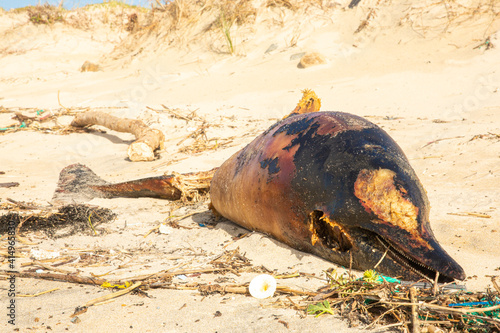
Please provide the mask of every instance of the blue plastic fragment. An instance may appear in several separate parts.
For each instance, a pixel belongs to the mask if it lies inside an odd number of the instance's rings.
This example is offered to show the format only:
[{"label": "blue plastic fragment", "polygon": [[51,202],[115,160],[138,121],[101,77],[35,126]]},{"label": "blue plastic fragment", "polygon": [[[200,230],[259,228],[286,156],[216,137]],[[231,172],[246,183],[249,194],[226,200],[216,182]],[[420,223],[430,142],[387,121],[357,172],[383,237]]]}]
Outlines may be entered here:
[{"label": "blue plastic fragment", "polygon": [[380,274],[376,282],[380,282],[381,283],[385,281],[391,283],[397,283],[401,284],[401,281],[395,278],[390,277],[381,275]]},{"label": "blue plastic fragment", "polygon": [[500,304],[500,300],[499,302],[489,302],[486,301],[482,302],[475,302],[457,303],[452,303],[448,304],[449,307],[462,306],[474,306],[485,305],[492,306]]}]

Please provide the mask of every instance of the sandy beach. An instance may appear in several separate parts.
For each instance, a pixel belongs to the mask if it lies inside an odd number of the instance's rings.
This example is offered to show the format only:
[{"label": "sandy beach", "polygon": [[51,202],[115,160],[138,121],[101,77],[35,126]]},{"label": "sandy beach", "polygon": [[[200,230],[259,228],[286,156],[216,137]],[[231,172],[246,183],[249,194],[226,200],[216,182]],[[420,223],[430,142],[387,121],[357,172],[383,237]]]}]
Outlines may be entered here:
[{"label": "sandy beach", "polygon": [[[154,10],[115,5],[94,5],[65,12],[45,23],[34,22],[28,10],[0,11],[0,183],[17,182],[19,186],[0,189],[0,215],[17,208],[10,200],[47,207],[52,199],[62,168],[81,162],[107,181],[117,182],[152,176],[208,170],[218,166],[295,107],[304,89],[313,89],[321,99],[321,111],[342,111],[361,116],[383,128],[401,146],[427,192],[431,206],[430,224],[441,245],[464,269],[468,278],[462,282],[470,291],[492,289],[491,276],[500,276],[500,3],[475,0],[451,1],[362,1],[351,9],[348,1],[253,1],[227,12],[229,39],[220,26],[220,11],[208,1],[197,3],[181,0]],[[250,233],[225,219],[217,221],[204,201],[191,206],[154,198],[91,199],[88,204],[111,209],[118,216],[111,222],[97,226],[97,235],[82,233],[54,239],[41,232],[24,233],[25,243],[17,241],[17,269],[27,269],[40,250],[79,260],[59,267],[63,270],[113,280],[168,270],[203,269],[227,251],[237,250],[253,266],[276,275],[307,273],[299,277],[281,280],[277,283],[301,291],[314,291],[325,284],[323,271],[333,268],[341,273],[346,270],[315,256],[297,251],[260,233]],[[307,316],[292,305],[303,297],[278,295],[262,300],[241,294],[201,294],[196,290],[149,289],[147,295],[127,294],[108,303],[91,307],[76,320],[70,317],[76,307],[111,291],[96,286],[23,278],[16,279],[17,295],[32,295],[55,288],[59,289],[37,297],[16,297],[16,326],[10,325],[2,311],[1,331],[70,332],[300,332],[315,331],[358,332],[367,325],[350,326],[340,316]],[[130,162],[126,149],[135,137],[97,126],[95,131],[67,131],[75,113],[91,109],[138,120],[165,133],[165,146],[153,162]],[[172,277],[176,283],[246,283],[259,273],[249,270],[240,274],[225,273],[189,274]],[[31,117],[52,114],[21,129],[15,112]],[[315,51],[324,63],[299,66],[300,58]],[[0,280],[2,310],[8,305],[8,280]],[[80,71],[86,61],[99,65],[96,71]],[[153,230],[163,223],[167,223],[163,233]],[[0,269],[9,270],[5,254]],[[0,248],[6,252],[7,242],[3,238]],[[204,135],[192,138],[202,126]],[[175,220],[179,228],[167,224]]]}]

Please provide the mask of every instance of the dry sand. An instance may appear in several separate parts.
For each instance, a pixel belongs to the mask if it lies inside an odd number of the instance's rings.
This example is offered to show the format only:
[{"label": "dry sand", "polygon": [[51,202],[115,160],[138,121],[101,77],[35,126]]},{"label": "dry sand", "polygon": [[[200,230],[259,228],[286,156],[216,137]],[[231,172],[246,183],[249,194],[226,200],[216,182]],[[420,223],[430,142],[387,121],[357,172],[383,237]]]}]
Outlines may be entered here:
[{"label": "dry sand", "polygon": [[[403,148],[427,191],[431,204],[431,226],[441,245],[466,269],[468,290],[483,290],[491,286],[490,275],[500,275],[500,46],[486,50],[485,39],[499,46],[500,6],[492,1],[493,7],[472,1],[450,2],[447,7],[438,1],[364,1],[352,10],[347,8],[348,1],[325,1],[322,6],[301,4],[296,10],[256,3],[257,19],[231,29],[235,52],[230,54],[219,29],[203,30],[214,18],[210,11],[191,21],[181,15],[174,30],[152,25],[148,13],[137,11],[143,28],[131,33],[124,29],[131,12],[99,7],[67,13],[67,22],[48,25],[28,25],[26,13],[0,12],[0,105],[8,109],[32,107],[48,111],[59,109],[58,94],[64,107],[110,107],[106,110],[121,117],[139,118],[151,126],[163,130],[167,138],[166,147],[156,161],[132,163],[126,159],[126,149],[133,136],[112,131],[61,135],[39,130],[25,130],[0,135],[0,182],[20,182],[19,188],[0,188],[0,205],[8,198],[45,205],[51,200],[61,168],[73,163],[84,163],[107,181],[121,181],[173,172],[189,172],[214,168],[268,127],[293,109],[304,88],[313,88],[322,99],[322,110],[339,110],[363,116],[385,129]],[[17,294],[32,294],[58,287],[53,293],[31,298],[16,298],[16,328],[23,332],[31,331],[244,332],[358,331],[334,316],[301,318],[303,313],[277,304],[283,296],[264,300],[238,295],[212,295],[205,298],[195,291],[149,290],[149,298],[128,294],[106,305],[93,306],[73,324],[69,317],[76,307],[109,292],[97,287],[29,279],[17,279]],[[173,213],[178,216],[199,209],[203,211],[179,222],[194,229],[170,229],[171,233],[142,236],[169,217],[174,206],[163,200],[141,198],[137,199],[93,199],[90,204],[110,208],[119,215],[114,222],[99,227],[107,232],[99,236],[77,235],[54,240],[33,233],[26,236],[34,245],[18,244],[17,252],[28,255],[33,248],[70,254],[103,252],[94,265],[65,265],[66,269],[81,270],[83,275],[110,273],[106,278],[117,279],[163,270],[183,264],[185,268],[206,266],[213,256],[237,247],[256,266],[262,265],[278,274],[300,271],[322,276],[322,271],[335,266],[314,256],[301,253],[257,233],[233,242],[233,237],[246,231],[225,220],[211,229],[199,227],[198,223],[215,222],[204,206],[181,208]],[[209,126],[206,134],[213,149],[192,153],[192,138],[177,144],[200,125],[202,118]],[[299,55],[304,52],[320,52],[328,63],[299,69]],[[297,289],[316,290],[323,281],[302,278],[279,281]],[[14,329],[6,320],[7,282],[1,280],[2,328]],[[84,61],[99,63],[101,72],[79,72]],[[12,112],[0,113],[0,128],[15,124]],[[245,283],[256,274],[227,275],[228,282]],[[219,275],[204,274],[200,277],[187,277],[188,282],[213,282]],[[185,116],[197,112],[190,122],[173,117],[162,105]],[[368,16],[368,25],[358,33],[353,33]],[[62,125],[70,124],[70,115],[58,118]],[[18,258],[18,268],[30,258]]]}]

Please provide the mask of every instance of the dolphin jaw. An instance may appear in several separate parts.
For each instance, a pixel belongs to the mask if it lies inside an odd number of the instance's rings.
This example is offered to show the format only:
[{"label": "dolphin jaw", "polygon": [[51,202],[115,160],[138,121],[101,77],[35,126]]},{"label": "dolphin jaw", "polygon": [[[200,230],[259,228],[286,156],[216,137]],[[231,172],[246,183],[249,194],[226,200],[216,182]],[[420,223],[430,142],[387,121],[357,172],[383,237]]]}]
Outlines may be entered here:
[{"label": "dolphin jaw", "polygon": [[[377,235],[376,238],[389,254],[393,260],[395,260],[399,265],[403,266],[407,269],[419,276],[425,279],[433,281],[437,273],[437,271],[407,255],[394,244],[389,241],[381,236]],[[450,282],[454,279],[445,276],[441,278],[447,280],[444,282]]]}]

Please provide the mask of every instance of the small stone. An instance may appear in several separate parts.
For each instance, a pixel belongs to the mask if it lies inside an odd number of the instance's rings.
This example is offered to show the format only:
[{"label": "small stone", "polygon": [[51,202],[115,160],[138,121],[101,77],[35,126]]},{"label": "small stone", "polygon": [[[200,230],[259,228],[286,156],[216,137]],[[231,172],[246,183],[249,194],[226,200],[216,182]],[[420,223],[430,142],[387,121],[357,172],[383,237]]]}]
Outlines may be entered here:
[{"label": "small stone", "polygon": [[272,43],[274,44],[271,44],[265,52],[266,54],[270,53],[278,48],[278,44],[276,43]]},{"label": "small stone", "polygon": [[83,65],[81,67],[81,72],[95,72],[100,71],[102,70],[100,66],[97,64],[92,63],[88,61],[85,61]]},{"label": "small stone", "polygon": [[307,52],[299,52],[301,53],[296,53],[290,56],[290,59],[291,61],[302,58],[306,53]]},{"label": "small stone", "polygon": [[322,64],[326,64],[326,58],[321,54],[317,52],[308,52],[301,58],[299,63],[298,66],[300,68],[305,68],[313,66]]}]

